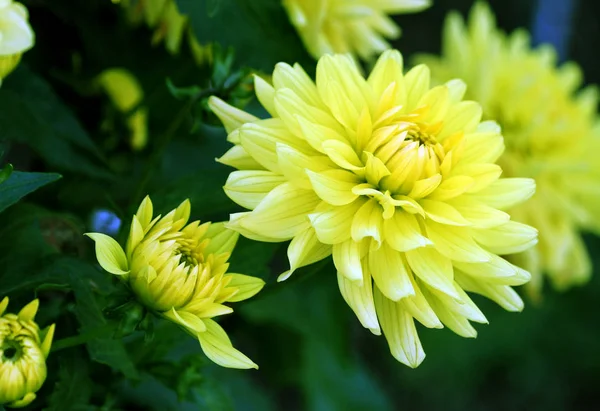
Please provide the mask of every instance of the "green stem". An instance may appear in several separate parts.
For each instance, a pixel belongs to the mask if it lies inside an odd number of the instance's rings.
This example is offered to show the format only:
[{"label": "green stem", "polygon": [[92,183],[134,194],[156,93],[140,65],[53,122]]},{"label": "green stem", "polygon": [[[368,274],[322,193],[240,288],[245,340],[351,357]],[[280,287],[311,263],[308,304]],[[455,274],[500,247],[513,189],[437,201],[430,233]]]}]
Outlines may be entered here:
[{"label": "green stem", "polygon": [[52,345],[51,352],[55,352],[64,349],[84,344],[90,341],[99,337],[108,335],[112,335],[115,325],[114,323],[108,323],[104,325],[79,335],[74,336],[65,338],[55,341]]},{"label": "green stem", "polygon": [[192,98],[182,107],[158,142],[149,159],[143,176],[137,190],[136,194],[133,198],[133,206],[136,207],[141,201],[145,193],[146,187],[150,180],[154,172],[158,167],[165,150],[179,128],[195,103],[199,100],[215,93],[215,89],[209,88],[199,93]]}]

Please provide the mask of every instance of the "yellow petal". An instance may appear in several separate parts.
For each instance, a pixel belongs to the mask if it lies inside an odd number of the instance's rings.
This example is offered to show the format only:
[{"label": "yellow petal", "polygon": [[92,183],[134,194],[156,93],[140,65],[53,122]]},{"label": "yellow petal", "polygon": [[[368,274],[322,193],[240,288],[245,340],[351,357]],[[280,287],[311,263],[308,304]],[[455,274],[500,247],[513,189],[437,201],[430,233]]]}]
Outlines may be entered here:
[{"label": "yellow petal", "polygon": [[471,226],[475,228],[487,228],[496,227],[506,223],[510,220],[510,215],[504,212],[473,199],[478,197],[472,197],[462,196],[455,199],[448,201],[466,220],[470,222]]},{"label": "yellow petal", "polygon": [[417,219],[414,215],[400,211],[396,211],[393,217],[383,221],[383,228],[385,241],[394,249],[402,252],[433,244],[428,238],[422,235]]},{"label": "yellow petal", "polygon": [[436,190],[440,184],[442,180],[442,176],[440,174],[436,174],[430,177],[416,181],[412,189],[407,196],[416,200],[428,196]]},{"label": "yellow petal", "polygon": [[276,117],[277,115],[274,102],[275,90],[271,84],[270,84],[261,77],[257,75],[254,75],[254,87],[256,95],[258,99],[261,104],[267,111],[271,116]]},{"label": "yellow petal", "polygon": [[322,143],[323,150],[336,165],[348,170],[356,170],[362,168],[363,164],[354,150],[350,145],[339,140],[327,140]]},{"label": "yellow petal", "polygon": [[446,257],[454,261],[473,262],[486,262],[490,260],[489,254],[477,244],[473,238],[472,232],[469,228],[449,226],[436,223],[432,221],[427,221],[426,224],[428,238],[432,241],[436,250]]},{"label": "yellow petal", "polygon": [[336,140],[349,145],[349,141],[344,136],[334,129],[325,126],[317,123],[312,122],[297,114],[296,118],[300,127],[302,135],[311,146],[316,150],[325,154],[325,151],[322,146],[325,141],[330,140]]},{"label": "yellow petal", "polygon": [[0,303],[0,316],[2,316],[6,310],[7,307],[9,303],[9,299],[8,297],[4,297]]},{"label": "yellow petal", "polygon": [[472,177],[464,176],[453,176],[442,181],[440,185],[436,188],[434,192],[429,195],[428,199],[439,201],[445,201],[460,196],[472,187],[474,180]]},{"label": "yellow petal", "polygon": [[98,233],[86,233],[85,235],[95,241],[95,250],[98,261],[102,268],[111,273],[117,275],[124,275],[129,273],[128,263],[125,253],[119,244],[112,238],[104,234]]},{"label": "yellow petal", "polygon": [[34,319],[39,307],[39,300],[35,299],[22,308],[18,314],[19,319],[26,322],[27,321],[34,321]]},{"label": "yellow petal", "polygon": [[470,277],[459,272],[457,272],[456,278],[457,282],[464,290],[476,293],[484,296],[494,301],[508,311],[517,312],[522,311],[524,304],[518,293],[513,290],[510,286],[493,284]]},{"label": "yellow petal", "polygon": [[333,250],[333,260],[338,273],[345,277],[348,280],[353,282],[357,285],[361,285],[364,277],[361,260],[361,249],[360,244],[350,239],[333,245],[332,252]]},{"label": "yellow petal", "polygon": [[512,221],[510,221],[502,225],[493,228],[477,230],[473,230],[473,238],[492,253],[502,255],[517,253],[521,252],[537,244],[537,230],[530,226]]},{"label": "yellow petal", "polygon": [[198,333],[206,331],[206,326],[203,320],[196,315],[186,311],[177,311],[174,307],[171,310],[163,313],[164,316],[170,320],[182,326],[188,330],[192,333]]},{"label": "yellow petal", "polygon": [[418,367],[425,357],[425,355],[417,333],[413,318],[407,311],[402,308],[401,303],[392,301],[383,296],[379,290],[375,288],[374,293],[375,304],[381,327],[388,343],[392,354],[398,361],[412,368]]},{"label": "yellow petal", "polygon": [[238,292],[226,300],[230,302],[237,302],[245,300],[254,296],[264,287],[265,283],[262,279],[255,277],[241,274],[229,273],[225,276],[231,279],[230,280],[228,287],[238,288]]},{"label": "yellow petal", "polygon": [[407,88],[407,98],[405,108],[406,111],[411,111],[417,108],[417,103],[430,87],[430,71],[428,67],[424,65],[418,65],[411,69],[405,76],[404,82]]},{"label": "yellow petal", "polygon": [[443,202],[425,199],[421,199],[419,203],[422,207],[427,217],[438,223],[457,226],[467,226],[471,224],[470,221],[466,220],[456,208],[447,203]]},{"label": "yellow petal", "polygon": [[231,368],[247,369],[252,368],[258,369],[258,366],[246,356],[233,347],[226,333],[217,323],[209,319],[204,321],[207,327],[206,331],[198,334],[198,338],[202,349],[209,359],[221,366]]},{"label": "yellow petal", "polygon": [[373,238],[377,243],[381,244],[382,239],[381,237],[383,225],[382,208],[375,199],[370,199],[363,204],[353,217],[352,221],[351,236],[354,241],[359,242],[364,238],[369,237]]},{"label": "yellow petal", "polygon": [[205,234],[205,238],[209,238],[210,241],[203,251],[205,256],[212,254],[232,253],[240,234],[228,228],[227,228],[223,222],[212,223],[209,227]]},{"label": "yellow petal", "polygon": [[315,229],[318,240],[326,244],[338,244],[351,238],[351,230],[353,218],[365,201],[359,200],[345,206],[337,207],[330,206],[325,210],[312,213],[308,215],[311,224]]},{"label": "yellow petal", "polygon": [[278,164],[281,171],[287,180],[299,188],[308,189],[312,189],[312,185],[306,172],[308,170],[318,172],[330,169],[333,164],[326,156],[308,156],[282,143],[277,143],[276,149],[278,158]]},{"label": "yellow petal", "polygon": [[393,301],[398,301],[403,298],[415,295],[410,276],[412,275],[409,268],[403,258],[401,253],[391,248],[384,242],[379,248],[370,250],[368,254],[368,262],[369,270],[374,280],[377,287],[383,294],[387,298]]},{"label": "yellow petal", "polygon": [[208,100],[208,105],[215,115],[220,119],[228,133],[230,133],[246,123],[250,123],[258,120],[258,118],[244,111],[230,105],[216,96],[211,96]]},{"label": "yellow petal", "polygon": [[442,324],[431,307],[421,290],[416,280],[411,275],[410,277],[415,294],[416,295],[406,297],[399,302],[406,311],[417,320],[426,327],[431,328],[443,328]]},{"label": "yellow petal", "polygon": [[454,266],[461,271],[476,279],[494,284],[509,285],[521,285],[530,280],[530,274],[526,271],[510,263],[504,259],[494,254],[489,253],[490,261],[485,263],[473,263],[453,262]]},{"label": "yellow petal", "polygon": [[477,332],[470,323],[468,319],[459,313],[452,310],[441,302],[439,298],[434,294],[425,289],[424,288],[423,292],[428,300],[437,316],[442,322],[447,327],[459,335],[466,338],[474,338],[477,336]]},{"label": "yellow petal", "polygon": [[309,190],[298,189],[289,183],[284,183],[273,189],[253,211],[240,221],[241,226],[253,232],[259,233],[264,236],[286,240],[290,239],[300,232],[308,227],[310,223],[307,216],[314,211],[320,200],[315,193]]},{"label": "yellow petal", "polygon": [[321,199],[329,204],[336,206],[341,206],[349,204],[359,197],[353,193],[352,188],[361,182],[359,178],[353,173],[344,170],[336,169],[334,170],[329,170],[318,173],[308,170],[306,172],[309,178],[315,192]]},{"label": "yellow petal", "polygon": [[535,181],[529,178],[505,178],[495,181],[486,188],[476,193],[475,198],[489,206],[504,210],[509,209],[515,205],[528,199],[534,194],[536,186]]},{"label": "yellow petal", "polygon": [[240,145],[235,145],[228,150],[224,155],[217,159],[218,162],[240,170],[257,170],[264,169],[264,167],[248,154],[248,152]]},{"label": "yellow petal", "polygon": [[149,196],[146,196],[141,203],[135,215],[137,218],[144,232],[147,232],[149,226],[152,220],[153,214],[153,205],[151,200]]},{"label": "yellow petal", "polygon": [[[444,120],[443,127],[439,134],[436,137],[440,142],[455,133],[460,132],[465,134],[475,132],[476,128],[480,123],[482,115],[482,109],[479,103],[471,101],[462,101],[449,107],[447,115]],[[480,158],[478,161],[482,161]]]},{"label": "yellow petal", "polygon": [[285,63],[277,63],[273,72],[273,84],[276,89],[289,89],[294,92],[297,96],[305,102],[313,106],[321,109],[325,108],[320,98],[315,84],[299,64],[294,64],[293,67]]},{"label": "yellow petal", "polygon": [[55,324],[52,324],[43,331],[43,336],[40,348],[45,358],[47,358],[50,352],[51,346],[53,339],[55,331]]},{"label": "yellow petal", "polygon": [[353,311],[359,320],[362,326],[370,330],[373,334],[377,335],[381,334],[373,299],[373,287],[371,278],[366,270],[364,270],[364,277],[362,277],[360,283],[350,280],[338,271],[338,283],[340,291],[344,299]]},{"label": "yellow petal", "polygon": [[454,285],[452,262],[434,249],[426,247],[408,251],[405,254],[408,263],[415,275],[428,285],[454,298],[459,298],[459,295]]},{"label": "yellow petal", "polygon": [[290,270],[286,272],[284,276],[279,276],[278,281],[282,281],[288,278],[296,269],[313,263],[321,260],[331,255],[332,249],[331,245],[321,243],[318,239],[314,227],[308,227],[308,228],[294,237],[288,247],[287,254],[290,265]]},{"label": "yellow petal", "polygon": [[401,84],[403,77],[403,59],[401,54],[396,50],[390,50],[383,53],[376,63],[367,80],[369,84],[372,88],[375,95],[381,95],[390,83],[395,82]]},{"label": "yellow petal", "polygon": [[256,170],[242,170],[232,172],[229,176],[225,185],[223,188],[228,197],[238,204],[245,208],[252,210],[263,200],[270,191],[286,181],[285,177],[279,174],[270,171]]}]

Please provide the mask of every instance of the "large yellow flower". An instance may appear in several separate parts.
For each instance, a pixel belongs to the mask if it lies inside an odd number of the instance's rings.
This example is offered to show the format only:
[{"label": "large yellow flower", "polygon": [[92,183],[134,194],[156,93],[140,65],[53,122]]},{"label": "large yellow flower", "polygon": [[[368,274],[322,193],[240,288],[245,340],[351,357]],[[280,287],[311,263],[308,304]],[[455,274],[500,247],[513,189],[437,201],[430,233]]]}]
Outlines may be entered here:
[{"label": "large yellow flower", "polygon": [[486,5],[480,3],[473,7],[467,27],[457,13],[450,14],[445,24],[442,57],[426,56],[420,58],[432,68],[432,77],[442,82],[455,77],[463,78],[468,83],[467,96],[481,102],[485,118],[496,119],[503,128],[507,149],[499,161],[508,177],[533,177],[537,183],[537,194],[529,201],[511,210],[514,219],[532,225],[539,230],[539,245],[514,257],[513,261],[529,270],[532,275],[529,291],[535,296],[539,294],[542,283],[542,273],[546,273],[556,288],[561,289],[586,282],[591,274],[591,264],[579,230],[600,231],[600,189],[600,164],[596,157],[600,147],[600,131],[596,109],[598,101],[596,88],[589,87],[579,91],[583,75],[575,63],[566,63],[557,69],[555,52],[551,46],[542,46],[534,50],[530,48],[528,34],[522,30],[507,36],[496,28],[493,14]]},{"label": "large yellow flower", "polygon": [[34,43],[34,34],[28,21],[29,18],[27,9],[20,3],[9,0],[0,0],[0,80],[12,72],[19,62],[23,53],[33,47]]},{"label": "large yellow flower", "polygon": [[214,362],[225,367],[238,368],[259,368],[250,359],[234,348],[225,332],[212,318],[233,312],[225,303],[241,301],[251,297],[261,290],[264,284],[261,279],[240,274],[228,273],[228,259],[238,239],[238,234],[224,227],[223,223],[203,223],[196,221],[186,224],[190,215],[190,201],[186,201],[163,217],[159,216],[153,218],[153,207],[150,197],[145,197],[133,219],[125,251],[112,238],[100,233],[87,233],[95,242],[98,261],[104,269],[126,281],[141,302],[151,310],[179,325],[192,335],[198,338],[204,353]]},{"label": "large yellow flower", "polygon": [[35,300],[28,304],[17,314],[5,313],[9,300],[6,296],[0,304],[0,405],[17,408],[24,407],[30,404],[36,397],[36,393],[42,386],[47,376],[46,359],[50,351],[55,328],[54,324],[40,331],[34,319],[39,306],[39,301]]},{"label": "large yellow flower", "polygon": [[430,5],[430,0],[282,0],[291,21],[296,28],[309,53],[316,58],[329,53],[351,53],[357,55],[363,59],[369,59],[391,47],[385,39],[394,39],[400,36],[401,30],[388,15],[421,11]]},{"label": "large yellow flower", "polygon": [[395,358],[415,368],[424,358],[413,319],[430,328],[442,328],[442,323],[464,337],[474,337],[477,333],[468,321],[487,322],[464,290],[486,295],[510,311],[522,310],[523,303],[511,286],[528,282],[530,274],[496,255],[521,251],[536,243],[536,229],[513,221],[504,210],[532,195],[536,187],[532,179],[499,179],[502,170],[495,162],[505,149],[499,127],[493,121],[481,122],[481,107],[473,101],[461,101],[466,87],[459,79],[430,89],[429,69],[421,64],[404,75],[402,57],[398,51],[387,51],[380,57],[368,79],[364,79],[350,57],[344,55],[326,56],[319,59],[315,84],[298,65],[277,64],[272,85],[255,76],[257,97],[273,118],[261,120],[232,107],[213,96],[209,103],[230,133],[228,139],[236,145],[219,160],[238,169],[228,179],[224,189],[232,200],[254,211],[232,214],[229,226],[252,239],[274,242],[292,240],[287,251],[291,268],[279,278],[284,281],[295,269],[333,255],[341,293],[364,327],[379,335],[381,326]]}]

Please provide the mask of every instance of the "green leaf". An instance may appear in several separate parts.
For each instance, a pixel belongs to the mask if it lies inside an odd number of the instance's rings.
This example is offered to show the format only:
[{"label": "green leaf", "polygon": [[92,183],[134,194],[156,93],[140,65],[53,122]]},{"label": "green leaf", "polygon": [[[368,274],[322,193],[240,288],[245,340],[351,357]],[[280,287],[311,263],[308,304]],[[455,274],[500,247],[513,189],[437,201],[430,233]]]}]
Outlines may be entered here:
[{"label": "green leaf", "polygon": [[[306,68],[312,64],[312,60],[305,51],[301,41],[290,23],[280,0],[230,0],[228,5],[219,7],[215,10],[208,5],[215,0],[176,0],[181,12],[190,16],[191,25],[198,40],[202,44],[215,42],[226,48],[230,46],[236,50],[236,61],[244,65],[271,72],[276,63],[283,61],[290,63],[298,62]],[[211,10],[213,15],[207,18],[207,10]]]},{"label": "green leaf", "polygon": [[2,130],[2,138],[27,144],[54,168],[76,172],[99,178],[110,178],[111,174],[103,167],[99,165],[102,160],[99,152],[92,141],[76,118],[69,109],[65,107],[46,82],[27,69],[23,64],[3,83],[0,92],[0,130]]},{"label": "green leaf", "polygon": [[9,178],[4,183],[0,184],[0,212],[4,210],[11,205],[17,202],[26,195],[38,189],[43,186],[55,181],[62,177],[61,175],[54,173],[40,173],[20,172],[16,171],[11,173]]},{"label": "green leaf", "polygon": [[[98,300],[98,294],[93,292],[94,279],[98,276],[98,272],[94,266],[83,261],[73,260],[69,270],[70,281],[75,295],[76,305],[75,312],[81,326],[81,334],[107,326],[107,320],[103,317],[101,306]],[[122,340],[113,339],[111,334],[91,340],[87,344],[88,351],[92,360],[109,366],[119,371],[129,378],[134,379],[139,378],[138,372],[129,356]]]},{"label": "green leaf", "polygon": [[59,362],[58,380],[55,385],[54,389],[48,398],[49,406],[45,411],[83,411],[89,409],[88,404],[92,391],[92,382],[90,378],[88,366],[77,350],[70,350],[72,351],[62,353]]}]

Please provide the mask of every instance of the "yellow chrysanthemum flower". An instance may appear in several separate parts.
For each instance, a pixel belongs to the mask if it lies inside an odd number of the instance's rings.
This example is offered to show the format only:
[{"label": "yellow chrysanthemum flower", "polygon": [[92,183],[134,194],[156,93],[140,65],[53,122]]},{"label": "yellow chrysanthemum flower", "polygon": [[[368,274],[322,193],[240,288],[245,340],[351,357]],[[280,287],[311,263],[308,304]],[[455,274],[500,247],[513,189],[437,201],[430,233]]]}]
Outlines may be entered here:
[{"label": "yellow chrysanthemum flower", "polygon": [[367,60],[391,47],[385,39],[397,39],[401,33],[400,29],[388,14],[414,13],[429,7],[431,0],[282,0],[291,22],[296,28],[306,48],[313,57],[318,58],[324,54],[337,53],[350,53]]},{"label": "yellow chrysanthemum flower", "polygon": [[9,302],[9,297],[5,297],[0,304],[0,405],[16,408],[24,407],[30,404],[36,397],[36,393],[42,386],[47,376],[46,359],[50,351],[55,328],[54,324],[41,331],[34,320],[40,301],[35,300],[25,306],[17,315],[5,312]]},{"label": "yellow chrysanthemum flower", "polygon": [[579,230],[600,231],[600,219],[596,211],[600,208],[600,192],[597,187],[600,180],[600,164],[595,157],[600,147],[600,130],[597,113],[598,96],[596,88],[588,87],[578,92],[582,79],[581,71],[575,63],[566,63],[557,69],[555,50],[550,46],[542,46],[534,50],[530,47],[528,34],[522,30],[507,36],[496,28],[494,16],[486,5],[479,3],[472,10],[467,26],[458,13],[449,14],[445,25],[442,57],[424,56],[420,59],[430,65],[433,77],[441,82],[456,77],[464,78],[468,85],[467,96],[482,103],[484,117],[498,120],[504,132],[507,149],[498,162],[509,177],[533,177],[538,185],[536,195],[529,201],[511,210],[514,219],[536,227],[539,231],[539,245],[513,257],[513,261],[531,271],[532,280],[528,286],[533,297],[538,296],[543,282],[542,273],[546,273],[555,287],[561,289],[586,282],[591,274],[591,264]]},{"label": "yellow chrysanthemum flower", "polygon": [[23,53],[33,47],[34,43],[34,34],[28,20],[29,18],[27,9],[20,3],[9,0],[0,0],[0,81],[16,68],[19,62]]},{"label": "yellow chrysanthemum flower", "polygon": [[504,210],[532,195],[536,187],[532,179],[499,179],[502,170],[495,162],[505,149],[499,127],[493,121],[481,122],[480,104],[462,100],[466,85],[458,79],[430,89],[429,68],[419,65],[404,75],[402,57],[398,51],[387,51],[380,57],[368,79],[364,79],[350,57],[344,55],[324,56],[318,61],[316,85],[298,65],[277,64],[272,85],[255,76],[257,97],[273,118],[260,120],[213,97],[209,103],[230,133],[228,139],[236,145],[219,160],[240,169],[231,174],[224,188],[230,199],[254,211],[232,214],[229,227],[252,239],[274,242],[292,240],[287,251],[291,268],[279,278],[284,281],[294,270],[333,254],[341,293],[364,327],[379,335],[381,326],[395,358],[414,368],[425,358],[413,319],[430,328],[441,328],[443,323],[461,336],[474,337],[477,333],[468,321],[487,322],[484,316],[464,291],[472,291],[491,298],[510,311],[521,311],[523,303],[511,286],[528,282],[530,274],[496,255],[521,251],[536,243],[536,229],[512,221]]},{"label": "yellow chrysanthemum flower", "polygon": [[103,71],[98,77],[99,84],[109,97],[118,110],[127,114],[127,125],[131,132],[130,145],[135,150],[141,150],[146,146],[148,137],[148,112],[146,107],[138,107],[143,99],[144,95],[143,89],[138,81],[132,73],[125,69],[119,68],[112,68]]},{"label": "yellow chrysanthemum flower", "polygon": [[153,218],[153,206],[150,198],[145,197],[133,219],[125,251],[109,236],[98,233],[86,234],[96,242],[96,254],[99,264],[107,271],[118,276],[128,284],[137,297],[146,307],[183,328],[192,335],[198,338],[203,351],[210,359],[221,366],[233,368],[259,368],[250,359],[233,347],[226,333],[212,318],[233,312],[225,303],[242,301],[251,297],[260,291],[265,284],[261,279],[240,274],[228,273],[228,259],[238,239],[238,234],[224,227],[223,223],[201,223],[197,221],[187,224],[190,214],[190,201],[186,201],[163,217],[159,216]]}]

